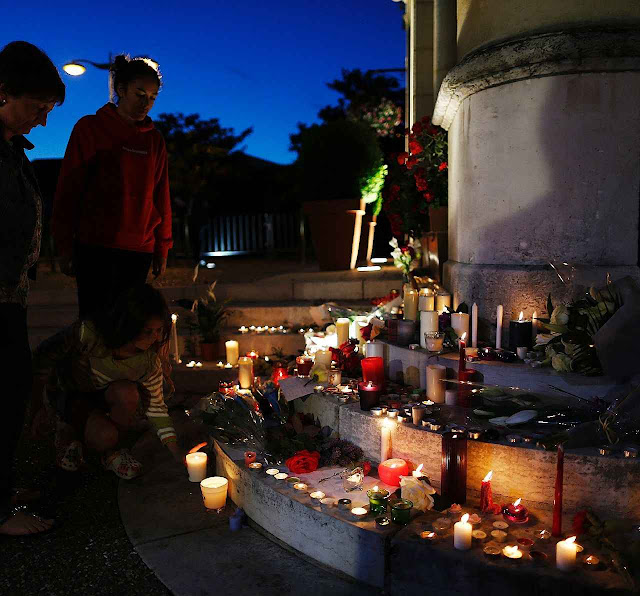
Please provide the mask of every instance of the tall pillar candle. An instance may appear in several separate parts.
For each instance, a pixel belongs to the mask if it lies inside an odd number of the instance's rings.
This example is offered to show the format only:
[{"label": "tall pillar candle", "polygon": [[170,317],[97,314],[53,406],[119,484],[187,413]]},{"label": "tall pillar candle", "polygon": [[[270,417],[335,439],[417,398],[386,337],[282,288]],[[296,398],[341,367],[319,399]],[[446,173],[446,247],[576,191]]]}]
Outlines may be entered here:
[{"label": "tall pillar candle", "polygon": [[421,347],[426,349],[426,345],[425,334],[430,333],[437,333],[439,329],[438,312],[433,310],[431,311],[424,311],[420,312],[420,343]]},{"label": "tall pillar candle", "polygon": [[418,293],[415,289],[409,288],[405,289],[404,298],[404,319],[408,320],[417,321],[418,303]]},{"label": "tall pillar candle", "polygon": [[451,310],[451,301],[452,299],[451,294],[444,292],[439,292],[436,296],[436,306],[435,310],[440,314],[441,314],[445,311],[445,307]]},{"label": "tall pillar candle", "polygon": [[424,288],[419,291],[419,301],[418,305],[419,311],[433,311],[435,308],[435,297],[432,291],[426,288]]},{"label": "tall pillar candle", "polygon": [[446,379],[447,370],[445,366],[441,365],[427,365],[426,374],[426,392],[427,398],[435,403],[445,403],[445,384],[442,380]]},{"label": "tall pillar candle", "polygon": [[452,503],[464,504],[466,500],[467,462],[467,443],[466,432],[448,431],[442,435],[441,480],[441,493],[445,503],[451,504]]},{"label": "tall pillar candle", "polygon": [[381,445],[380,462],[384,462],[392,458],[391,430],[394,426],[393,422],[389,420],[384,420],[381,429]]},{"label": "tall pillar candle", "polygon": [[240,387],[243,389],[251,389],[253,382],[253,360],[248,357],[243,357],[238,359],[239,375],[238,373]]},{"label": "tall pillar candle", "polygon": [[470,318],[469,314],[465,313],[453,313],[451,316],[451,326],[459,337],[462,337],[465,333],[467,338],[470,336],[469,330]]},{"label": "tall pillar candle", "polygon": [[199,452],[190,453],[186,455],[186,462],[190,482],[200,482],[206,478],[207,472],[207,453]]},{"label": "tall pillar candle", "polygon": [[174,358],[174,362],[177,364],[181,362],[180,358],[179,349],[177,330],[177,323],[178,315],[172,313],[171,317],[172,321],[171,336],[171,346]]},{"label": "tall pillar candle", "polygon": [[366,321],[356,321],[355,324],[356,333],[356,337],[358,340],[360,346],[364,346],[367,340],[365,338],[362,334],[363,330],[369,325]]},{"label": "tall pillar candle", "polygon": [[469,514],[464,514],[459,522],[454,524],[454,548],[458,550],[470,550],[472,543],[472,525],[468,522]]},{"label": "tall pillar candle", "polygon": [[338,348],[343,344],[349,340],[350,319],[346,318],[338,318],[336,322],[337,346]]},{"label": "tall pillar candle", "polygon": [[471,321],[472,329],[472,335],[471,333],[472,341],[472,347],[477,348],[478,324],[478,307],[475,302],[472,307]]},{"label": "tall pillar candle", "polygon": [[498,305],[496,313],[496,349],[501,349],[502,345],[502,327],[504,314],[502,305]]},{"label": "tall pillar candle", "polygon": [[568,571],[575,567],[577,551],[577,546],[575,542],[576,537],[572,536],[563,541],[559,541],[556,546],[556,567],[563,571]]},{"label": "tall pillar candle", "polygon": [[238,364],[239,352],[239,346],[237,341],[233,340],[225,341],[226,355],[227,362],[233,366],[235,366]]},{"label": "tall pillar candle", "polygon": [[515,353],[518,347],[526,347],[530,348],[532,345],[532,330],[533,326],[531,321],[523,318],[523,312],[520,312],[518,320],[511,320],[509,327],[509,349]]}]

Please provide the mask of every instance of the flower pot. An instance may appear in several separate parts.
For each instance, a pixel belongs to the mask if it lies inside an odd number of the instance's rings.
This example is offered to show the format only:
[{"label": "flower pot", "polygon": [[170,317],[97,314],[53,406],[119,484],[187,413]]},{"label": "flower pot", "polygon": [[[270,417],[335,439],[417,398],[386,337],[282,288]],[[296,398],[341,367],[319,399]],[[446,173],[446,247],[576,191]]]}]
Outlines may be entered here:
[{"label": "flower pot", "polygon": [[345,200],[309,201],[303,204],[304,213],[307,215],[317,259],[321,270],[345,270],[355,268],[359,248],[364,210],[364,202],[360,199],[343,199]]},{"label": "flower pot", "polygon": [[429,207],[429,216],[430,232],[448,232],[448,207]]},{"label": "flower pot", "polygon": [[215,352],[216,344],[210,343],[200,342],[201,359],[211,361],[215,359]]}]

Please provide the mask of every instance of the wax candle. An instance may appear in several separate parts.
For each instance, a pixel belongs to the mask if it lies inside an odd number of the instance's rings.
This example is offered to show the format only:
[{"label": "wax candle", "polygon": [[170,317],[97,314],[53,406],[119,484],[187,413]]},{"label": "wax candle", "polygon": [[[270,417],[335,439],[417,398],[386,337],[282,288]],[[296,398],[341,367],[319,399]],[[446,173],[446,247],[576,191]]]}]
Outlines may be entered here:
[{"label": "wax candle", "polygon": [[311,493],[310,494],[310,498],[318,501],[322,501],[325,497],[325,493],[321,491],[315,491]]},{"label": "wax candle", "polygon": [[445,399],[445,384],[443,381],[446,377],[447,368],[442,365],[427,365],[426,374],[426,384],[427,398],[437,404],[444,403]]},{"label": "wax candle", "polygon": [[237,365],[239,356],[239,346],[237,341],[233,340],[229,340],[225,342],[226,354],[227,363],[233,366]]},{"label": "wax candle", "polygon": [[519,319],[510,321],[509,332],[509,343],[510,351],[515,352],[518,347],[532,347],[532,321],[523,319],[523,314],[522,310],[519,314]]},{"label": "wax candle", "polygon": [[471,322],[472,328],[472,347],[477,348],[478,323],[478,307],[475,302],[472,306]]},{"label": "wax candle", "polygon": [[338,318],[336,322],[337,346],[338,348],[343,344],[349,340],[350,319],[346,318]]},{"label": "wax candle", "polygon": [[368,357],[361,360],[362,372],[364,381],[370,381],[378,385],[383,389],[385,384],[384,367],[384,360],[380,357]]},{"label": "wax candle", "polygon": [[422,288],[419,292],[419,302],[418,307],[420,311],[434,311],[435,307],[435,298],[432,291],[427,288]]},{"label": "wax candle", "polygon": [[430,352],[434,352],[438,353],[442,352],[443,348],[444,338],[444,334],[439,332],[435,333],[425,333],[422,338],[424,341],[426,349]]},{"label": "wax candle", "polygon": [[419,426],[421,421],[425,415],[426,410],[426,406],[422,404],[417,404],[419,405],[412,406],[411,412],[412,416],[412,421],[414,425]]},{"label": "wax candle", "polygon": [[437,333],[439,329],[438,312],[431,310],[433,311],[424,311],[420,312],[420,343],[421,347],[426,348],[426,335],[429,334]]},{"label": "wax candle", "polygon": [[200,484],[205,507],[210,510],[214,510],[219,513],[224,507],[226,503],[228,484],[228,479],[221,477],[210,477],[202,480]]},{"label": "wax candle", "polygon": [[419,296],[416,290],[409,288],[405,288],[404,299],[404,319],[406,320],[417,321],[418,304],[418,300]]},{"label": "wax candle", "polygon": [[254,471],[258,471],[262,469],[262,463],[258,462],[251,462],[248,467],[252,470]]},{"label": "wax candle", "polygon": [[459,364],[458,368],[459,374],[466,369],[466,355],[465,351],[466,345],[466,339],[467,333],[465,332],[460,336],[459,343]]},{"label": "wax candle", "polygon": [[465,336],[466,341],[468,341],[470,336],[469,329],[470,322],[470,318],[469,314],[465,313],[453,313],[451,316],[451,326],[459,337]]},{"label": "wax candle", "polygon": [[411,517],[411,512],[413,505],[412,501],[405,499],[399,499],[391,503],[391,518],[393,522],[399,525],[405,525],[409,524]]},{"label": "wax candle", "polygon": [[441,314],[445,311],[445,307],[451,309],[451,294],[444,292],[439,292],[436,296],[436,311]]},{"label": "wax candle", "polygon": [[528,509],[521,504],[521,499],[519,498],[513,503],[507,505],[503,507],[503,515],[506,520],[512,523],[525,523],[528,519]]},{"label": "wax candle", "polygon": [[275,468],[271,468],[266,470],[266,474],[271,476],[275,477],[275,475],[279,473],[279,470]]},{"label": "wax candle", "polygon": [[207,454],[202,452],[194,452],[186,455],[186,460],[189,477],[189,482],[201,482],[206,478],[207,468]]},{"label": "wax candle", "polygon": [[459,522],[454,524],[454,547],[458,550],[467,550],[471,548],[472,540],[472,525],[468,522],[469,514],[464,514]]},{"label": "wax candle", "polygon": [[378,467],[378,474],[381,481],[390,486],[400,486],[400,477],[409,475],[408,463],[405,460],[397,458],[388,459],[380,463]]},{"label": "wax candle", "polygon": [[389,493],[386,489],[381,489],[376,485],[366,493],[369,499],[370,508],[369,508],[372,513],[378,515],[382,515],[386,514],[389,497]]},{"label": "wax candle", "polygon": [[255,350],[251,350],[251,351],[246,353],[246,357],[252,359],[252,360],[256,360],[259,356],[259,352],[258,354]]},{"label": "wax candle", "polygon": [[563,571],[568,571],[575,567],[577,550],[575,542],[576,537],[573,536],[563,541],[559,541],[556,546],[556,564],[557,568]]},{"label": "wax candle", "polygon": [[496,315],[496,349],[501,349],[502,339],[502,333],[503,317],[504,317],[503,310],[503,306],[498,304]]},{"label": "wax candle", "polygon": [[555,482],[553,508],[553,512],[552,535],[559,538],[562,534],[563,482],[564,446],[559,443],[557,451],[556,477]]},{"label": "wax candle", "polygon": [[330,368],[332,359],[332,355],[330,349],[318,349],[314,355],[314,359],[315,365],[319,365],[324,366],[328,369]]},{"label": "wax candle", "polygon": [[285,480],[288,476],[288,474],[283,472],[280,472],[276,474],[275,473],[274,478],[277,480]]},{"label": "wax candle", "polygon": [[365,353],[366,357],[378,357],[382,358],[384,363],[384,344],[380,342],[374,340],[372,341],[368,341],[365,345]]},{"label": "wax candle", "polygon": [[239,329],[239,331],[241,334],[245,334],[249,332],[249,330],[246,326],[242,325]]},{"label": "wax candle", "polygon": [[480,503],[480,507],[481,511],[485,513],[491,511],[493,507],[492,494],[491,483],[492,475],[492,471],[489,471],[483,480],[481,486]]},{"label": "wax candle", "polygon": [[503,555],[507,558],[511,560],[516,560],[521,559],[523,555],[518,546],[512,546],[508,545],[503,548]]},{"label": "wax candle", "polygon": [[464,433],[449,431],[442,434],[441,480],[441,493],[443,498],[446,502],[464,504],[466,500],[467,456],[467,440]]},{"label": "wax candle", "polygon": [[253,360],[248,357],[243,357],[238,359],[239,373],[239,381],[241,389],[248,389],[252,387],[253,381]]},{"label": "wax candle", "polygon": [[381,429],[381,450],[380,461],[383,462],[391,458],[391,454],[392,447],[391,444],[391,430],[395,425],[391,420],[387,419],[383,421]]},{"label": "wax candle", "polygon": [[296,363],[298,371],[298,376],[303,377],[307,377],[310,375],[311,369],[313,365],[313,361],[310,357],[306,356],[298,356],[296,359]]},{"label": "wax candle", "polygon": [[378,406],[382,393],[382,389],[380,385],[375,383],[372,381],[363,381],[358,384],[358,390],[361,410],[368,411],[373,407]]},{"label": "wax candle", "polygon": [[425,475],[422,471],[424,464],[420,464],[416,470],[412,471],[412,476],[418,478],[425,477]]},{"label": "wax candle", "polygon": [[286,366],[279,362],[275,364],[272,373],[272,380],[276,386],[279,386],[279,382],[283,379],[289,377],[288,372]]},{"label": "wax candle", "polygon": [[361,519],[367,515],[367,511],[365,508],[361,507],[355,507],[351,509],[351,514],[357,519]]},{"label": "wax candle", "polygon": [[171,336],[172,349],[174,358],[174,361],[176,364],[181,362],[179,351],[178,337],[177,332],[177,323],[178,315],[172,313],[171,317],[172,321]]},{"label": "wax candle", "polygon": [[257,457],[257,453],[254,451],[245,451],[244,454],[244,458],[245,466],[249,466],[251,463],[255,462]]},{"label": "wax candle", "polygon": [[539,327],[538,314],[535,310],[532,316],[532,345],[535,345],[538,332],[539,332]]},{"label": "wax candle", "polygon": [[338,369],[332,369],[329,371],[328,380],[329,384],[336,387],[341,384],[342,376],[342,371]]}]

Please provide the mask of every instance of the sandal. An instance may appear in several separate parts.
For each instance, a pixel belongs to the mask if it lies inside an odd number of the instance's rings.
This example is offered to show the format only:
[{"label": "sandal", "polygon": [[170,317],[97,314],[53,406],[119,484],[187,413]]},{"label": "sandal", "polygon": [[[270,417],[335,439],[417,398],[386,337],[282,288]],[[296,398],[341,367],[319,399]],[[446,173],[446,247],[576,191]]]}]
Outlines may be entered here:
[{"label": "sandal", "polygon": [[112,471],[120,478],[125,480],[129,480],[139,476],[142,472],[143,465],[131,455],[127,449],[122,449],[102,458],[102,462],[105,469]]}]

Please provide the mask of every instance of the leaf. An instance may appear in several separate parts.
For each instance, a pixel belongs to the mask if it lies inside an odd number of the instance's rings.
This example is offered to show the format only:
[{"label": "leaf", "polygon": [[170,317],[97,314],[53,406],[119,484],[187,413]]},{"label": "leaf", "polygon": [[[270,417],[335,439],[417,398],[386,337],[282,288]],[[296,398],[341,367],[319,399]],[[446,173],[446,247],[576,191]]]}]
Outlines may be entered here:
[{"label": "leaf", "polygon": [[553,311],[553,305],[551,297],[551,293],[548,294],[547,303],[547,311],[550,318]]}]

